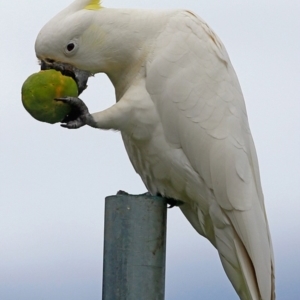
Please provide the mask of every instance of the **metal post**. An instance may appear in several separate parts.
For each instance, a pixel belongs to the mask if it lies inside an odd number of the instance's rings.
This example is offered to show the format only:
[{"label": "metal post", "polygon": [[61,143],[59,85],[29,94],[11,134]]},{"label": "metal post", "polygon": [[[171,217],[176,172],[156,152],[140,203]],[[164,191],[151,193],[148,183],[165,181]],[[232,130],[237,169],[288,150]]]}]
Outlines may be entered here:
[{"label": "metal post", "polygon": [[103,295],[102,300],[163,300],[165,289],[165,265],[166,243],[166,202],[164,198],[144,195],[132,196],[134,195],[118,195],[106,197],[105,206],[104,254],[103,271]]}]

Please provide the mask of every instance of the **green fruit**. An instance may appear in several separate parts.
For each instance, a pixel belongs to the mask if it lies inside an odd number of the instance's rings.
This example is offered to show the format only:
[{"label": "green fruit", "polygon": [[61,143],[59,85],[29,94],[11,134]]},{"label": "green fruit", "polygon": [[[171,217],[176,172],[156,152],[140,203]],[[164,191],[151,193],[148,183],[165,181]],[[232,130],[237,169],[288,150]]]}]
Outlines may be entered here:
[{"label": "green fruit", "polygon": [[78,90],[76,82],[70,77],[62,75],[61,72],[54,70],[46,70],[33,74],[27,78],[22,87],[22,102],[25,108],[32,117],[40,121],[53,124],[62,121],[66,115],[70,113],[71,109],[70,105],[53,99],[57,98],[70,96],[73,97],[78,97]]}]

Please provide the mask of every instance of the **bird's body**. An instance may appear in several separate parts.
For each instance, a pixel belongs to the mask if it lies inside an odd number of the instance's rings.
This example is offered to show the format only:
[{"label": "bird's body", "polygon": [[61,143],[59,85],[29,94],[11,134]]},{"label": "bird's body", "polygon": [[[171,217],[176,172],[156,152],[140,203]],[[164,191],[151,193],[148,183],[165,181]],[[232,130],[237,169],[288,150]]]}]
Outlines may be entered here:
[{"label": "bird's body", "polygon": [[[226,51],[220,40],[204,21],[188,10],[160,11],[109,9],[97,6],[98,1],[78,0],[48,23],[39,34],[36,45],[38,59],[66,63],[93,73],[104,72],[109,76],[116,90],[116,104],[106,110],[91,115],[90,125],[102,129],[120,130],[129,157],[135,169],[150,192],[183,201],[181,209],[194,228],[217,248],[225,271],[242,300],[274,300],[274,262],[270,235],[265,210],[256,154],[248,123],[246,110],[240,86]],[[78,127],[76,121],[70,121],[69,126]]]}]

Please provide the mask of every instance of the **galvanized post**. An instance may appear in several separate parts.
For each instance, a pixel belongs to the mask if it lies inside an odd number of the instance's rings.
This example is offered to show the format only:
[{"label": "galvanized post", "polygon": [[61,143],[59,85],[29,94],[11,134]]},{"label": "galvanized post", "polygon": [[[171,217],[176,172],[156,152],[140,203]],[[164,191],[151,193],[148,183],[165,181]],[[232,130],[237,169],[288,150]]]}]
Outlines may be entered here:
[{"label": "galvanized post", "polygon": [[163,300],[165,288],[165,266],[166,244],[166,225],[167,207],[165,199],[159,197],[155,197],[144,195],[132,196],[134,195],[118,195],[106,197],[105,206],[104,254],[103,271],[103,295],[102,300]]}]

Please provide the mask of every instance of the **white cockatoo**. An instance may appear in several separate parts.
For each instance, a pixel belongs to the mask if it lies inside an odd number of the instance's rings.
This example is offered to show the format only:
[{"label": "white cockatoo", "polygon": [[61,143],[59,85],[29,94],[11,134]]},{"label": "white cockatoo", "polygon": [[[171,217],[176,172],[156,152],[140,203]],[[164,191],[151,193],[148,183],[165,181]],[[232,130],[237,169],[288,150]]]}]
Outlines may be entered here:
[{"label": "white cockatoo", "polygon": [[204,21],[189,10],[145,10],[104,8],[99,0],[76,0],[46,24],[37,37],[35,48],[42,69],[56,69],[75,78],[81,93],[90,75],[101,72],[106,73],[115,87],[116,103],[106,110],[91,114],[81,99],[68,97],[58,100],[70,103],[74,110],[64,121],[62,126],[71,129],[87,125],[102,129],[120,130],[130,161],[151,194],[182,201],[181,210],[197,232],[208,239],[218,251],[225,271],[240,298],[244,300],[275,300],[273,249],[265,209],[256,153],[248,123],[247,114],[241,89],[236,75],[224,46],[218,37]]}]

